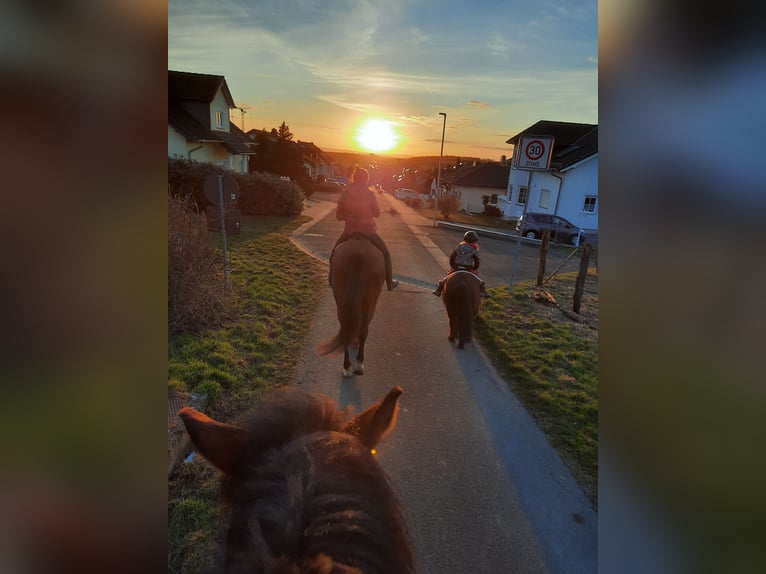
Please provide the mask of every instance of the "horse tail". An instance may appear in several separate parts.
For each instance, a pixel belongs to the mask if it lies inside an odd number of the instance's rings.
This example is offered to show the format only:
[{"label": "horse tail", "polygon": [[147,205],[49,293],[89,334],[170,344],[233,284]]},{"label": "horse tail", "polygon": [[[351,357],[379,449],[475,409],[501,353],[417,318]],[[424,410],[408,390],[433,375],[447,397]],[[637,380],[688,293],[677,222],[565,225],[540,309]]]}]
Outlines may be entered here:
[{"label": "horse tail", "polygon": [[464,298],[458,306],[459,341],[461,345],[466,343],[470,343],[472,339],[472,333],[473,311],[469,302],[469,293],[465,293]]},{"label": "horse tail", "polygon": [[341,338],[341,334],[340,332],[334,336],[319,343],[315,349],[317,354],[325,356],[334,357],[340,354],[345,349]]},{"label": "horse tail", "polygon": [[475,311],[472,301],[474,299],[472,286],[469,282],[475,280],[472,278],[467,278],[456,274],[449,278],[445,293],[446,298],[445,304],[451,323],[457,324],[457,332],[452,334],[457,336],[459,342],[458,347],[462,349],[465,344],[472,342],[472,328]]},{"label": "horse tail", "polygon": [[353,343],[361,330],[362,322],[362,315],[367,279],[367,274],[361,271],[364,267],[364,258],[355,254],[349,261],[349,268],[358,271],[348,273],[347,280],[339,313],[340,325],[339,332],[333,337],[319,343],[315,349],[318,354],[333,357],[338,355]]}]

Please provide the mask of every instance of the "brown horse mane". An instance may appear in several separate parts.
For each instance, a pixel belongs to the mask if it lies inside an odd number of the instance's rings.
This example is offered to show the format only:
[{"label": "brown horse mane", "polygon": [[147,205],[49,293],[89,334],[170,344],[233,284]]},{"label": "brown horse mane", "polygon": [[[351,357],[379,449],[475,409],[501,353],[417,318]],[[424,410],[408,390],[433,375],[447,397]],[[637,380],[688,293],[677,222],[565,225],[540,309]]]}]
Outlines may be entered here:
[{"label": "brown horse mane", "polygon": [[414,573],[413,560],[403,512],[393,487],[362,438],[350,434],[350,410],[339,410],[329,398],[282,389],[265,402],[257,404],[251,416],[237,427],[245,431],[239,461],[224,478],[222,492],[229,526],[223,572],[325,573]]}]

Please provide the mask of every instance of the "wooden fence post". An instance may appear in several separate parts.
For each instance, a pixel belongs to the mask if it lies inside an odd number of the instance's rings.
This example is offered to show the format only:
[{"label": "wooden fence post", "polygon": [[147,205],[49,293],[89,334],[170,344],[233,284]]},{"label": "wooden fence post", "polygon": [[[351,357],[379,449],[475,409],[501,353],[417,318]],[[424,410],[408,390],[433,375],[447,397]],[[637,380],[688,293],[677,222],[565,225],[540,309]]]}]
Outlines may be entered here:
[{"label": "wooden fence post", "polygon": [[550,234],[550,229],[545,229],[542,236],[542,241],[540,249],[538,272],[536,285],[542,288],[545,271]]},{"label": "wooden fence post", "polygon": [[591,249],[591,244],[586,243],[584,247],[578,275],[575,286],[574,296],[573,311],[578,314],[580,313],[581,300],[584,288],[584,285],[587,274]]}]

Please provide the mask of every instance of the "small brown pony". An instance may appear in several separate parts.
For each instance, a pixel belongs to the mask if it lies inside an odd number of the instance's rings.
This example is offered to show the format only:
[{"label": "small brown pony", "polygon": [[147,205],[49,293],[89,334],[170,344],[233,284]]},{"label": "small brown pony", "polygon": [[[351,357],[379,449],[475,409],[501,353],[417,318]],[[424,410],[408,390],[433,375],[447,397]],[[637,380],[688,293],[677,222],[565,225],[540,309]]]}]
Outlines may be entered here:
[{"label": "small brown pony", "polygon": [[279,390],[269,399],[257,404],[248,422],[240,427],[218,422],[188,407],[179,412],[194,446],[201,455],[224,473],[223,493],[228,527],[225,549],[218,571],[230,574],[249,572],[283,574],[409,574],[415,571],[411,544],[401,507],[394,489],[373,454],[374,447],[395,424],[401,388],[396,386],[381,400],[348,421],[348,411],[339,411],[329,398],[286,389]]},{"label": "small brown pony", "polygon": [[480,278],[469,271],[463,270],[457,270],[449,275],[445,282],[442,295],[442,299],[449,319],[449,341],[453,342],[458,338],[458,348],[463,349],[465,344],[471,342],[473,337],[472,332],[474,320],[478,314],[481,305]]},{"label": "small brown pony", "polygon": [[[332,284],[340,328],[337,335],[320,343],[315,350],[321,355],[336,356],[344,350],[343,377],[350,377],[354,374],[364,374],[364,351],[370,323],[374,315],[376,306],[385,278],[385,262],[382,254],[367,238],[360,234],[353,234],[347,241],[338,245],[332,259]],[[355,365],[351,368],[349,349],[354,343],[358,343]]]}]

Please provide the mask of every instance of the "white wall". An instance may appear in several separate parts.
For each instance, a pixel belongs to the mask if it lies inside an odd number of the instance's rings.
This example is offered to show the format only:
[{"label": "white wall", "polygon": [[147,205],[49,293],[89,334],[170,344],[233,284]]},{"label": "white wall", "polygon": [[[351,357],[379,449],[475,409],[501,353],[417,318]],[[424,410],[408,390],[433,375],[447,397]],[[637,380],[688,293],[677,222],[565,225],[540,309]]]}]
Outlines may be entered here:
[{"label": "white wall", "polygon": [[[529,172],[521,170],[511,169],[509,179],[512,190],[509,197],[499,198],[498,205],[504,212],[504,219],[516,219],[524,212],[524,205],[517,203],[521,186],[529,186],[527,211],[542,212],[560,215],[584,229],[597,230],[599,205],[597,199],[595,213],[585,213],[583,209],[586,196],[598,196],[598,153],[561,173],[563,181],[547,172]],[[540,201],[544,190],[549,190],[548,208],[540,207]]]},{"label": "white wall", "polygon": [[[220,88],[210,105],[210,126],[212,130],[220,130],[230,132],[230,122],[229,115],[230,111],[229,106]],[[223,114],[223,127],[218,127],[216,124],[216,112],[219,111]]]},{"label": "white wall", "polygon": [[483,196],[487,195],[491,197],[493,194],[502,195],[506,190],[493,188],[477,187],[454,186],[454,189],[460,192],[460,196],[461,208],[473,213],[480,212],[484,210]]},{"label": "white wall", "polygon": [[185,137],[178,133],[172,126],[168,125],[168,157],[172,157],[179,156],[185,158],[187,157],[188,146]]},{"label": "white wall", "polygon": [[598,196],[598,155],[596,154],[575,167],[564,172],[564,184],[560,202],[558,214],[568,219],[577,225],[585,229],[598,230],[598,222],[599,200],[597,199],[594,213],[583,212],[584,201],[586,196]]}]

